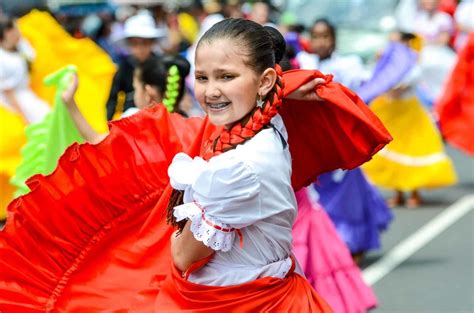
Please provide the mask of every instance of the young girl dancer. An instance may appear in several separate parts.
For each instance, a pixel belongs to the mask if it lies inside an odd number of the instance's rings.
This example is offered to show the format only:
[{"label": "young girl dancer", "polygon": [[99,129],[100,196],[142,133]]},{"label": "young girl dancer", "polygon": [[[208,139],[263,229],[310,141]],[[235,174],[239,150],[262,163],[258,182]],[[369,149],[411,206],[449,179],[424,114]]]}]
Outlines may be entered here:
[{"label": "young girl dancer", "polygon": [[42,100],[30,89],[29,82],[29,64],[34,58],[35,52],[27,41],[23,40],[15,20],[10,18],[4,19],[0,18],[0,105],[5,106],[9,109],[21,115],[24,119],[26,123],[34,123],[42,120],[50,110],[48,104]]},{"label": "young girl dancer", "polygon": [[[122,117],[127,117],[137,112],[141,109],[152,105],[156,103],[168,103],[167,107],[170,112],[175,112],[186,115],[181,109],[179,105],[185,93],[185,79],[190,70],[190,65],[188,61],[182,57],[178,56],[167,56],[163,57],[152,57],[136,67],[133,75],[134,97],[134,106],[127,109],[122,115]],[[108,133],[97,133],[86,120],[80,111],[74,99],[75,94],[78,86],[78,79],[75,75],[68,89],[62,95],[62,99],[66,106],[77,128],[86,141],[92,143],[97,143],[101,141],[106,137]]]},{"label": "young girl dancer", "polygon": [[[364,172],[375,185],[383,188],[395,190],[395,194],[388,202],[390,206],[399,206],[404,205],[409,208],[419,207],[422,203],[420,189],[428,189],[444,187],[452,185],[458,180],[451,160],[445,151],[441,136],[434,122],[419,100],[415,92],[415,88],[419,82],[420,69],[417,63],[417,53],[410,47],[413,37],[408,35],[401,35],[399,42],[391,43],[380,59],[379,64],[386,64],[387,69],[392,63],[399,67],[406,67],[405,71],[399,73],[398,77],[389,77],[393,84],[388,91],[375,98],[370,104],[371,108],[390,130],[394,138],[393,142],[388,145],[369,162],[363,166]],[[394,58],[412,60],[402,65],[400,61],[394,62]],[[378,84],[388,81],[386,76]],[[376,70],[373,77],[381,76]],[[376,79],[371,81],[377,83]],[[408,197],[404,198],[407,192]]]},{"label": "young girl dancer", "polygon": [[[296,213],[296,205],[293,191],[314,180],[318,173],[340,167],[354,167],[365,161],[389,141],[390,137],[381,124],[353,93],[316,71],[290,72],[283,75],[277,64],[284,51],[283,39],[277,31],[243,19],[229,19],[216,24],[199,42],[196,55],[196,95],[208,115],[196,129],[197,119],[186,119],[177,114],[170,114],[160,105],[145,109],[130,117],[113,123],[109,136],[96,145],[75,145],[69,148],[59,162],[58,169],[49,177],[35,176],[28,182],[33,191],[10,205],[11,216],[0,236],[0,259],[8,270],[0,272],[0,309],[18,312],[33,307],[39,310],[82,311],[124,310],[134,312],[171,312],[186,311],[215,312],[221,310],[244,312],[332,312],[328,306],[308,284],[291,255],[291,229]],[[306,138],[307,128],[316,126],[327,130],[332,123],[340,124],[340,128]],[[40,222],[35,211],[44,206],[51,210],[52,216]],[[315,164],[305,165],[305,158],[318,159]],[[314,81],[318,76],[325,81],[316,88]],[[169,220],[178,230],[165,224],[167,211]],[[189,131],[195,131],[193,140],[189,140]],[[357,126],[360,131],[355,134],[350,131]]]}]

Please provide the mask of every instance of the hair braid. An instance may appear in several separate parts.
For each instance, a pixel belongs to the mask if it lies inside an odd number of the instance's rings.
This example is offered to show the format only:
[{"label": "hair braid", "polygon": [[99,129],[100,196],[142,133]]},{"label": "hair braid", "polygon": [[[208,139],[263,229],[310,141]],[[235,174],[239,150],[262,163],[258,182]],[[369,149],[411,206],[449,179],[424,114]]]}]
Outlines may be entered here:
[{"label": "hair braid", "polygon": [[184,191],[173,189],[168,203],[167,210],[167,223],[173,226],[178,228],[178,234],[181,232],[184,227],[186,223],[186,220],[184,220],[177,222],[175,216],[173,215],[174,209],[174,207],[181,205],[183,202]]}]

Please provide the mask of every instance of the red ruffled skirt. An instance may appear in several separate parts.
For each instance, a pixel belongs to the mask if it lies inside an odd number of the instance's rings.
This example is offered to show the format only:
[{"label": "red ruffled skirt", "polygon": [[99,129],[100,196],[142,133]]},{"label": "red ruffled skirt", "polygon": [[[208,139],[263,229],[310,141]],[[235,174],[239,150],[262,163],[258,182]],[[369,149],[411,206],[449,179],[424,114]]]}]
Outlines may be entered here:
[{"label": "red ruffled skirt", "polygon": [[171,275],[163,282],[155,302],[155,311],[170,312],[246,312],[293,312],[298,313],[333,312],[329,305],[319,296],[309,284],[306,279],[294,272],[294,266],[288,275],[283,279],[269,277],[261,278],[251,282],[238,285],[221,287],[211,286],[204,286],[192,283],[186,280],[181,276],[181,272],[172,266]]},{"label": "red ruffled skirt", "polygon": [[[57,169],[49,176],[34,175],[27,183],[32,191],[9,204],[6,225],[0,233],[0,312],[7,312],[148,312],[166,311],[154,304],[169,292],[178,292],[165,286],[179,286],[182,297],[171,301],[166,308],[202,312],[212,310],[219,298],[226,304],[222,307],[242,312],[248,308],[253,311],[263,308],[287,308],[291,311],[304,312],[319,308],[323,311],[330,311],[303,278],[295,274],[283,280],[264,278],[248,284],[250,292],[256,292],[252,301],[239,302],[245,291],[237,286],[218,288],[192,285],[180,279],[171,266],[170,237],[173,230],[166,222],[166,207],[171,192],[167,169],[175,153],[184,151],[193,156],[199,155],[204,142],[216,135],[217,129],[205,119],[185,119],[176,114],[168,114],[163,106],[158,105],[128,118],[112,123],[110,135],[98,145],[82,144],[69,147],[59,161]],[[337,168],[352,168],[366,161],[391,139],[384,127],[354,93],[327,78],[327,84],[318,87],[318,93],[325,101],[316,103],[286,100],[281,111],[289,134],[289,143],[293,161],[293,186],[296,190],[313,181],[319,173]],[[317,71],[293,71],[284,74],[286,95],[315,77],[325,77]],[[289,308],[290,301],[282,300],[284,292],[288,299],[300,299],[294,308]]]},{"label": "red ruffled skirt", "polygon": [[474,119],[474,33],[470,33],[466,44],[459,54],[457,63],[448,80],[444,87],[443,93],[438,100],[435,106],[435,110],[438,116],[442,135],[450,144],[470,155],[474,155]]}]

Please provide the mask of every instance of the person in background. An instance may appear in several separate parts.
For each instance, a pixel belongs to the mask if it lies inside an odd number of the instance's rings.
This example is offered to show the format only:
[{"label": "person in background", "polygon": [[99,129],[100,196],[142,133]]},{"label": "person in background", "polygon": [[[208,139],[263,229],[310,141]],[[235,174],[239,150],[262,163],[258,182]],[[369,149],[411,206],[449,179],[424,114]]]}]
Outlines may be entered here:
[{"label": "person in background", "polygon": [[467,41],[470,32],[474,32],[474,0],[462,0],[457,7],[454,16],[457,28],[459,32],[456,38],[454,45],[456,50],[460,51]]},{"label": "person in background", "polygon": [[[124,29],[123,40],[125,40],[130,51],[130,55],[123,57],[119,64],[119,68],[114,77],[108,101],[106,105],[107,109],[107,120],[112,120],[115,114],[123,112],[134,106],[133,99],[133,73],[136,66],[144,62],[151,57],[154,56],[153,47],[157,39],[162,38],[166,35],[161,29],[157,28],[153,17],[145,12],[140,13],[131,17],[125,22]],[[117,108],[119,100],[119,95],[121,92],[125,94],[125,99],[122,99],[123,103],[123,110]]]},{"label": "person in background", "polygon": [[[179,105],[185,93],[185,79],[188,75],[190,70],[190,65],[186,59],[180,56],[166,56],[161,58],[155,57],[151,57],[136,67],[133,74],[134,100],[135,106],[127,109],[121,116],[126,117],[133,115],[141,109],[147,107],[160,103],[169,103],[169,110],[180,114],[184,116],[188,116]],[[62,98],[77,128],[86,141],[95,144],[103,140],[109,133],[98,134],[88,123],[78,108],[74,98],[78,85],[78,81],[77,76],[75,76],[69,87],[63,94]],[[170,81],[176,84],[176,90],[168,90]]]},{"label": "person in background", "polygon": [[81,25],[81,30],[84,35],[90,38],[96,42],[111,58],[114,63],[118,64],[121,59],[121,52],[118,45],[116,45],[111,36],[111,28],[113,21],[113,16],[106,14],[92,14],[85,17]]},{"label": "person in background", "polygon": [[224,3],[222,11],[224,16],[227,17],[238,18],[243,18],[242,5],[240,0],[228,0]]},{"label": "person in background", "polygon": [[439,0],[419,0],[419,8],[415,16],[413,32],[422,37],[426,45],[435,45],[448,46],[451,38],[454,32],[454,22],[451,16],[444,12],[438,11]]},{"label": "person in background", "polygon": [[[361,170],[357,168],[349,171],[338,170],[321,175],[313,185],[320,195],[320,202],[331,218],[339,234],[348,247],[357,263],[361,262],[366,251],[380,248],[380,232],[386,229],[392,219],[392,214],[378,191],[367,180]],[[311,40],[310,45],[312,53],[302,51],[296,56],[302,68],[311,69],[317,69],[326,74],[334,74],[334,80],[343,84],[351,89],[356,90],[368,75],[360,57],[355,55],[341,56],[336,51],[336,28],[326,19],[317,19],[311,29]]]},{"label": "person in background", "polygon": [[[298,23],[298,19],[296,15],[288,11],[285,11],[280,18],[279,29],[284,36],[287,46],[286,57],[288,61],[289,65],[289,69],[299,69],[300,66],[296,58],[297,54],[302,51],[309,51],[309,41],[302,34],[305,30],[304,25]],[[286,68],[283,66],[284,70]]]},{"label": "person in background", "polygon": [[[376,154],[373,159],[362,166],[370,181],[379,187],[394,190],[395,194],[388,202],[390,206],[400,206],[404,205],[408,208],[418,208],[423,202],[419,189],[430,189],[449,186],[455,184],[457,180],[456,174],[450,157],[446,154],[441,136],[437,127],[430,115],[422,105],[415,91],[420,77],[420,67],[417,54],[411,47],[411,41],[415,39],[413,35],[400,33],[398,45],[403,49],[398,50],[397,55],[406,54],[405,58],[413,58],[414,62],[387,92],[377,97],[370,103],[370,107],[382,121],[393,137],[393,141]],[[389,52],[387,48],[380,60],[384,59]],[[397,66],[401,66],[398,61]]]},{"label": "person in background", "polygon": [[265,2],[261,1],[257,1],[259,2],[255,2],[252,6],[252,9],[248,17],[251,20],[262,25],[267,25],[270,21],[269,17],[270,15],[270,9],[269,5]]},{"label": "person in background", "polygon": [[361,58],[355,55],[342,56],[336,52],[336,31],[334,26],[325,18],[321,18],[316,20],[310,30],[310,48],[311,52],[301,51],[297,54],[296,58],[299,64],[302,69],[317,69],[326,74],[330,74],[334,75],[334,80],[342,84],[351,89],[356,89],[369,76],[365,69]]},{"label": "person in background", "polygon": [[14,19],[10,18],[5,18],[0,21],[0,104],[21,115],[27,123],[33,123],[41,121],[50,110],[48,104],[42,100],[30,89],[29,83],[29,67],[35,56],[35,52],[25,39],[22,39],[20,32]]}]

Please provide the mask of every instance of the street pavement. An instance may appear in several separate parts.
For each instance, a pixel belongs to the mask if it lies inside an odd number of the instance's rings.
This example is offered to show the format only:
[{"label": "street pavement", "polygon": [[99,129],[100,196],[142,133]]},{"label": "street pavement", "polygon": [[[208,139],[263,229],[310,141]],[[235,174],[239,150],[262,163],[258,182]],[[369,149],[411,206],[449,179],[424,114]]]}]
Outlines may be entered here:
[{"label": "street pavement", "polygon": [[[379,307],[370,312],[377,313],[474,313],[474,158],[470,158],[453,149],[448,148],[448,153],[452,158],[459,177],[459,183],[455,186],[443,189],[421,192],[426,202],[418,209],[397,208],[393,210],[395,218],[388,231],[382,235],[382,249],[367,255],[362,265],[364,277],[373,287],[379,301]],[[400,264],[393,264],[398,257]],[[384,193],[387,197],[391,194]]]}]

